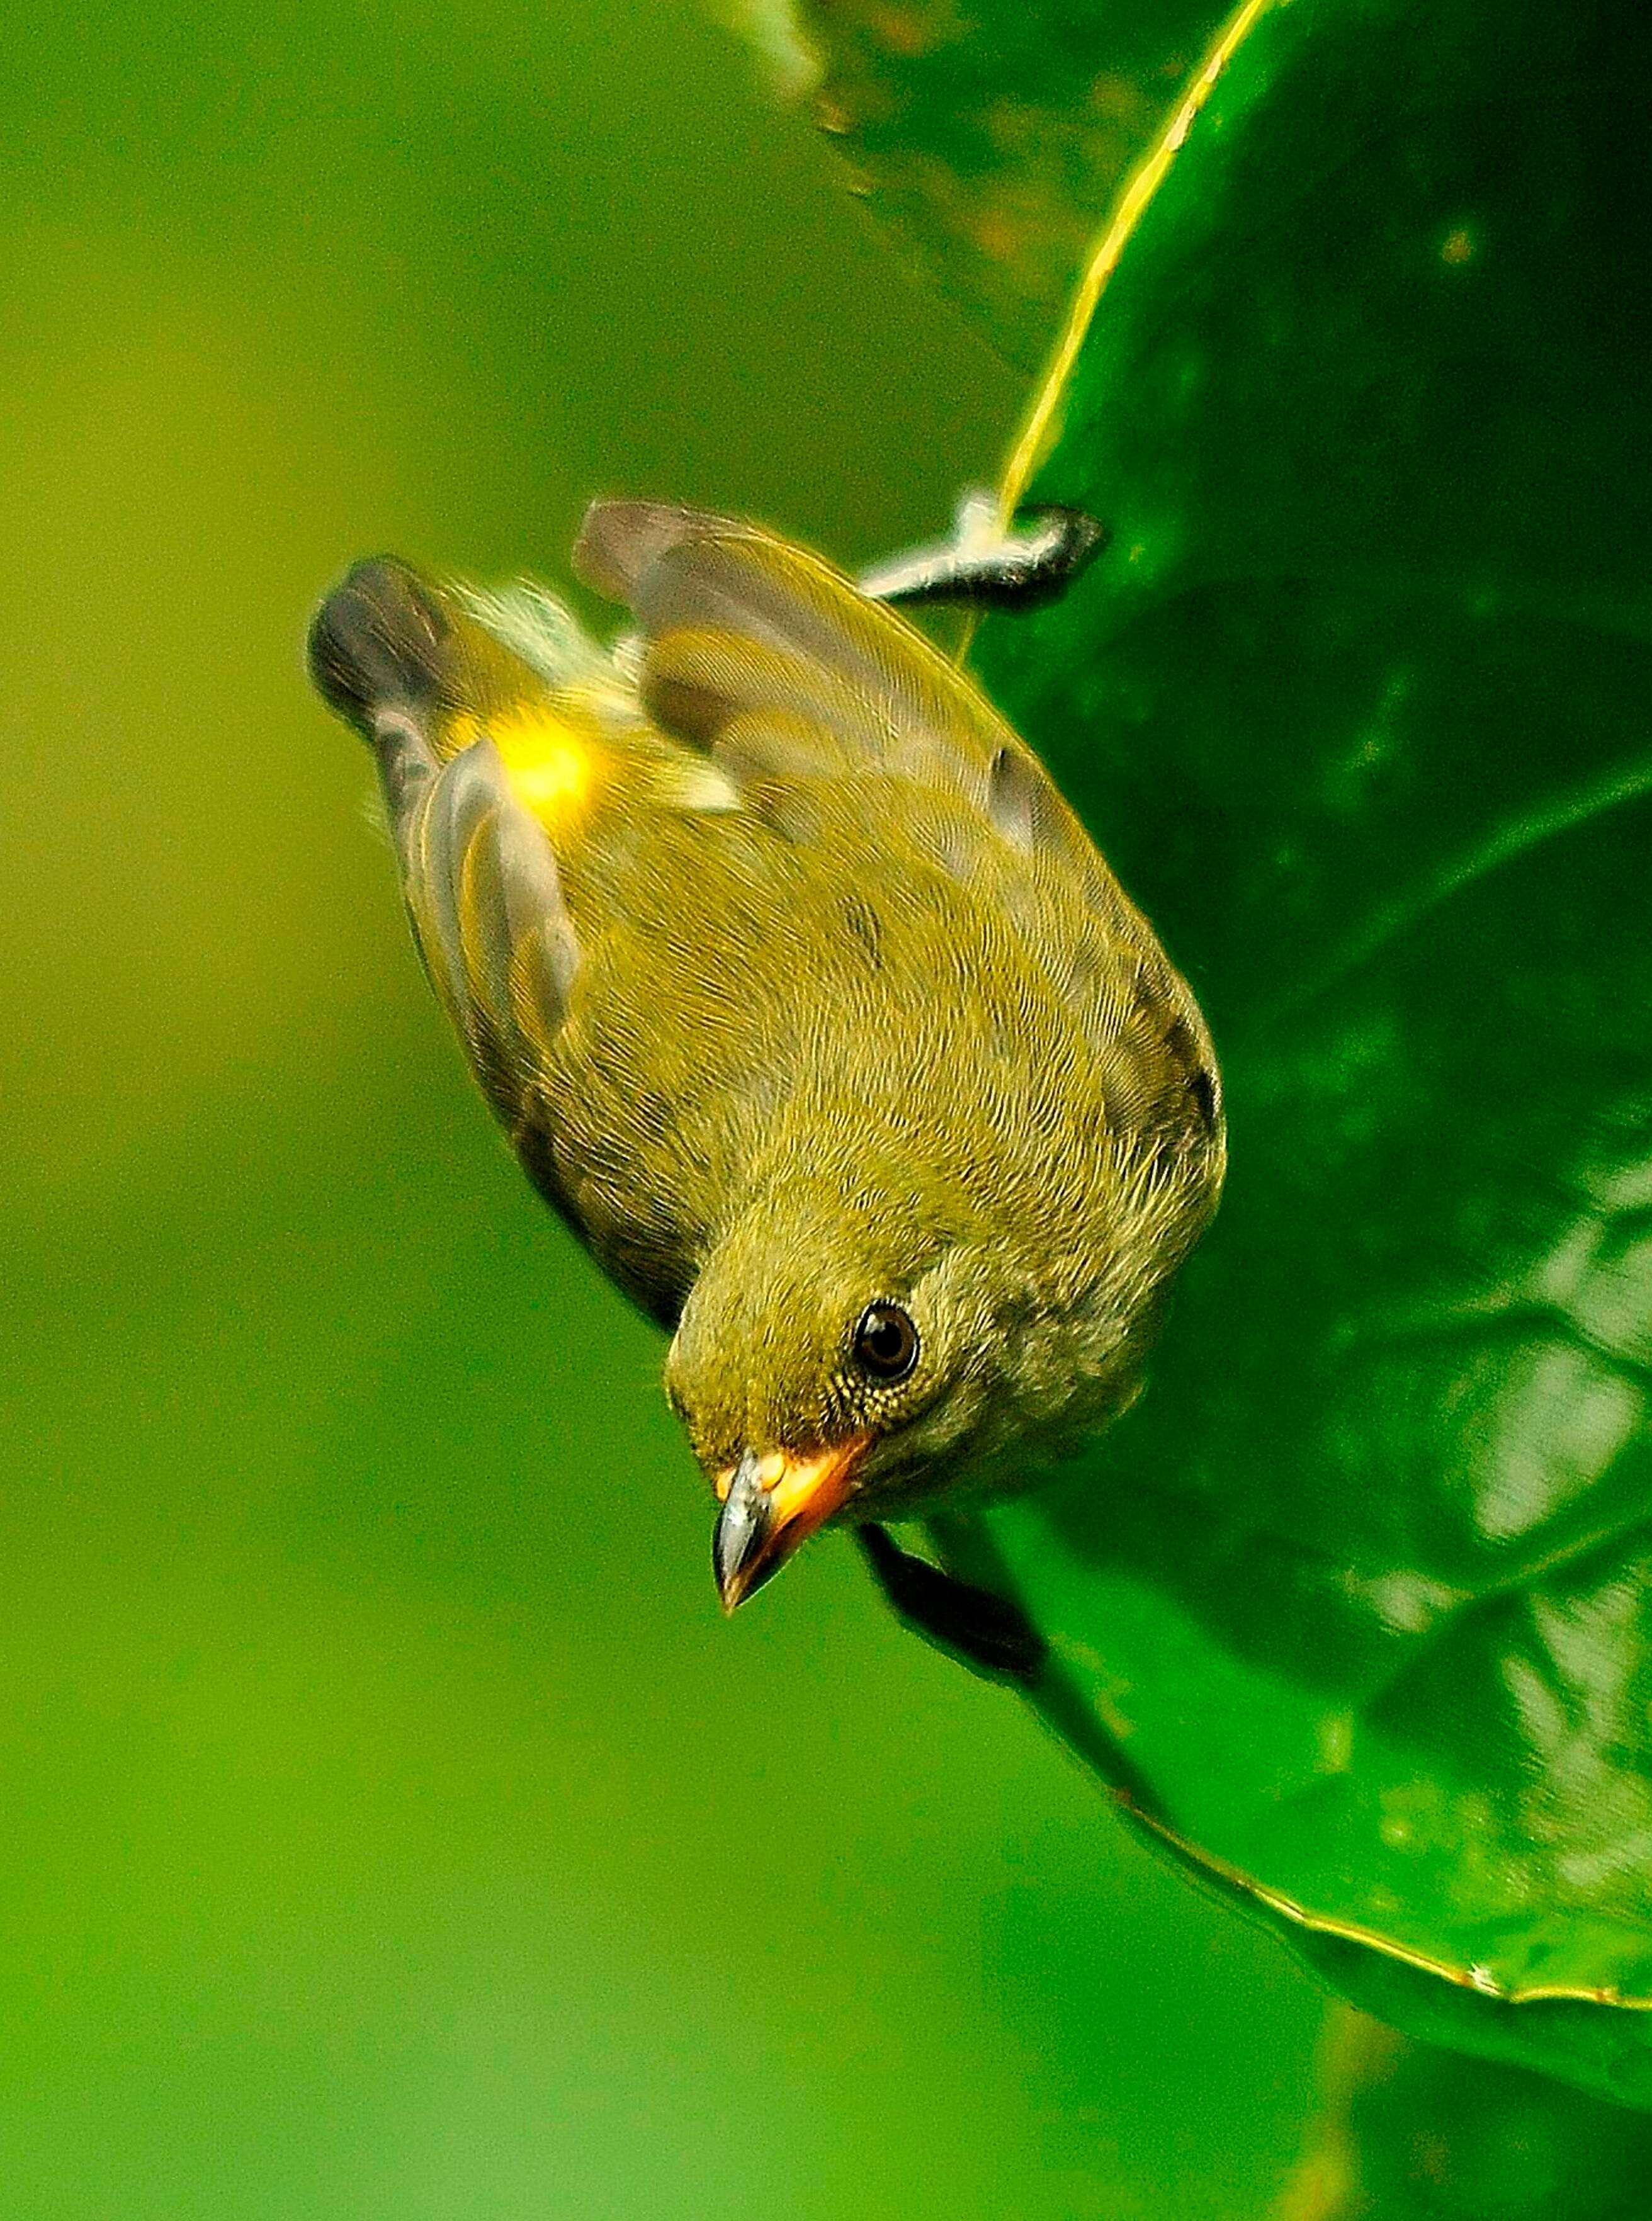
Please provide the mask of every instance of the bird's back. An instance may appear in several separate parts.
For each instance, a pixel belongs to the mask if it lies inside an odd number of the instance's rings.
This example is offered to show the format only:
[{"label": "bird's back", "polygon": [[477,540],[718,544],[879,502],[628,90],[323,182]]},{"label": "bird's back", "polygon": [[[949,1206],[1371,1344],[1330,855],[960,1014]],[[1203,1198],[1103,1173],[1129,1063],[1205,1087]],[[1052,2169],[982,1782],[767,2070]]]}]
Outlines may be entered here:
[{"label": "bird's back", "polygon": [[1195,1003],[1031,753],[924,637],[815,558],[749,526],[649,504],[604,504],[593,511],[577,558],[590,582],[632,604],[641,635],[604,658],[543,596],[457,597],[383,564],[354,573],[319,619],[311,655],[324,691],[373,739],[390,802],[416,933],[485,1090],[536,1182],[639,1302],[669,1322],[749,1167],[827,1097],[835,1117],[889,1125],[951,1105],[953,1130],[1004,1177],[1080,1190],[1086,1167],[1131,1150],[1185,1193],[1190,1241],[1213,1202],[1222,1161],[1213,1060]]}]

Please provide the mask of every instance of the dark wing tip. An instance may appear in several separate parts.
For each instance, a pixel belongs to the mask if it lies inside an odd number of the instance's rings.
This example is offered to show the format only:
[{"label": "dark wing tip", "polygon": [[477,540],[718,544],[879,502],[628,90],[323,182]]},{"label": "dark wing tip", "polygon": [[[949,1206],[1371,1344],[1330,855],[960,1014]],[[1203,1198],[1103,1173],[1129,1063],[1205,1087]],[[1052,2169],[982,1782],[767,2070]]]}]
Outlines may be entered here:
[{"label": "dark wing tip", "polygon": [[373,711],[387,704],[416,710],[429,706],[438,697],[443,658],[453,628],[438,591],[411,566],[393,557],[377,557],[358,563],[324,600],[312,622],[308,639],[308,664],[311,679],[329,707],[363,733],[371,734]]},{"label": "dark wing tip", "polygon": [[713,513],[685,505],[634,500],[598,499],[588,507],[571,559],[576,577],[607,598],[634,606],[638,582],[659,558],[685,541],[707,534],[745,534],[751,529]]}]

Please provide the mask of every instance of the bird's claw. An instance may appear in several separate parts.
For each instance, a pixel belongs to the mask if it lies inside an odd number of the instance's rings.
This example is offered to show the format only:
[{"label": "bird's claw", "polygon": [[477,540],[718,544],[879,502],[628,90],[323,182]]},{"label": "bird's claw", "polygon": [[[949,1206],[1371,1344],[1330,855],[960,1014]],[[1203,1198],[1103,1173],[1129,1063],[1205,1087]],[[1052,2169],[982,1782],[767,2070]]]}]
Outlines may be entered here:
[{"label": "bird's claw", "polygon": [[964,494],[956,510],[954,531],[948,538],[900,553],[862,572],[857,584],[867,597],[890,603],[952,603],[1012,610],[1029,610],[1057,598],[1109,542],[1108,529],[1081,510],[1060,504],[1027,504],[1017,509],[1009,529],[1001,526],[996,497],[978,488]]}]

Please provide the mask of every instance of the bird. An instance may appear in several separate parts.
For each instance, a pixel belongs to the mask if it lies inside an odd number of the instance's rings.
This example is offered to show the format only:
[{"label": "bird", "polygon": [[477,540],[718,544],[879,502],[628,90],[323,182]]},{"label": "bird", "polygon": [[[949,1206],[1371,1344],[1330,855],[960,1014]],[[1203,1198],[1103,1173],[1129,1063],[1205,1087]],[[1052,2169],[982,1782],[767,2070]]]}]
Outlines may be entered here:
[{"label": "bird", "polygon": [[1227,1155],[1217,1056],[1198,1003],[1030,747],[895,601],[1047,599],[1105,539],[1076,512],[1038,511],[1032,532],[992,542],[979,505],[961,508],[959,540],[885,566],[865,584],[762,525],[673,503],[605,499],[589,507],[572,559],[577,578],[630,616],[604,645],[542,585],[476,588],[386,556],[359,563],[319,606],[308,641],[314,685],[374,754],[416,946],[485,1098],[531,1181],[603,1269],[668,1336],[663,1386],[716,1502],[711,1559],[720,1601],[732,1612],[821,1528],[848,1524],[901,1617],[983,1672],[1029,1677],[1041,1647],[1011,1608],[896,1544],[886,1524],[1031,1488],[1136,1399],[1173,1276],[1217,1208]]}]

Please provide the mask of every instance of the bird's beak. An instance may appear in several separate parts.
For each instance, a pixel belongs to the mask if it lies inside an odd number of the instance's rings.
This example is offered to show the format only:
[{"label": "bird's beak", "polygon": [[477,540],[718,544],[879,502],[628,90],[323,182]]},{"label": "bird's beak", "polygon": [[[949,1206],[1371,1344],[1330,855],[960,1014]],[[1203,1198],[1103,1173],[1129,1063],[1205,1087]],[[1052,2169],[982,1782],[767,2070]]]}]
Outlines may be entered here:
[{"label": "bird's beak", "polygon": [[760,1457],[749,1449],[716,1481],[723,1505],[713,1536],[713,1564],[720,1599],[727,1613],[766,1582],[800,1543],[837,1511],[848,1495],[854,1469],[870,1439],[862,1436],[809,1457],[796,1457],[779,1450]]}]

